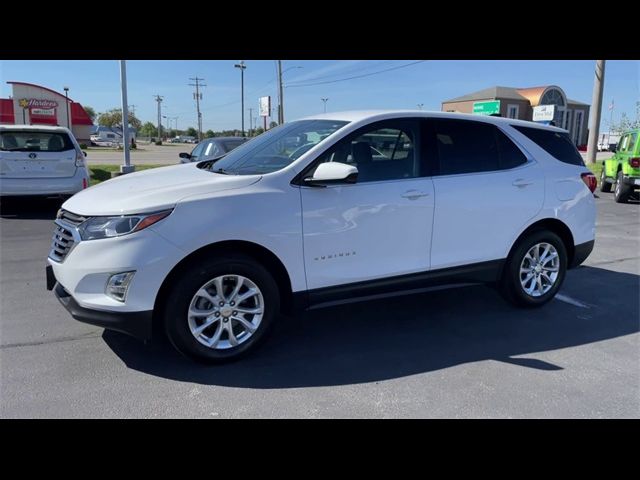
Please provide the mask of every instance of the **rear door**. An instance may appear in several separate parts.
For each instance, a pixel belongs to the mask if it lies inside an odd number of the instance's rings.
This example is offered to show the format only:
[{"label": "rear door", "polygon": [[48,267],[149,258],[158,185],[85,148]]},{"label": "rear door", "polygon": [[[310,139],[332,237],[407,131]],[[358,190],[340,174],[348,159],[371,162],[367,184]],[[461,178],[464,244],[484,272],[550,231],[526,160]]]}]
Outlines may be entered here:
[{"label": "rear door", "polygon": [[0,131],[0,178],[53,178],[74,177],[76,170],[76,161],[77,153],[74,145],[66,132],[55,132],[24,130],[4,130]]},{"label": "rear door", "polygon": [[544,200],[544,176],[540,166],[527,158],[521,149],[503,132],[493,124],[468,120],[434,118],[426,121],[430,144],[438,158],[437,169],[433,178],[435,193],[435,207],[431,253],[431,269],[436,269],[483,262],[505,258],[514,238],[542,207]]}]

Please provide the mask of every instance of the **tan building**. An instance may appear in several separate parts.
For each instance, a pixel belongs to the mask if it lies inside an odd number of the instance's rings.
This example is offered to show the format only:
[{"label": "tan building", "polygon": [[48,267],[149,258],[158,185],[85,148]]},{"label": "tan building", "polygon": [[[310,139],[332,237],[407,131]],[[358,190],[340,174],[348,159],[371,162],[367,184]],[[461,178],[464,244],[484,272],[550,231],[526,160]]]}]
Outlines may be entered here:
[{"label": "tan building", "polygon": [[557,86],[552,85],[528,88],[517,88],[496,86],[465,95],[442,102],[442,111],[487,115],[498,115],[505,117],[551,124],[568,130],[571,138],[579,146],[586,145],[588,136],[587,132],[589,111],[590,105],[574,100],[568,99],[563,90]]}]

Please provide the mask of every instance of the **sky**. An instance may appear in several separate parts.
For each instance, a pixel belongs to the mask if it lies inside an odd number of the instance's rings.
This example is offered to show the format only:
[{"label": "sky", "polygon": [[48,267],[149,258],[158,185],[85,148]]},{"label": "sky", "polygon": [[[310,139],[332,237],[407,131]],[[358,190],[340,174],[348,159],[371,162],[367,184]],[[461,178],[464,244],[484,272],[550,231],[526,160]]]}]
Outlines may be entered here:
[{"label": "sky", "polygon": [[[526,87],[554,84],[560,86],[569,98],[591,104],[592,98],[595,61],[469,60],[442,61],[382,60],[285,60],[283,65],[285,120],[289,121],[322,112],[325,98],[327,111],[387,108],[416,109],[420,103],[424,110],[440,110],[442,101],[493,86]],[[127,60],[128,103],[135,106],[135,115],[142,120],[156,123],[158,110],[154,95],[163,96],[162,114],[177,118],[178,129],[197,125],[196,107],[190,77],[204,78],[203,99],[201,103],[204,130],[241,129],[241,108],[240,69],[234,68],[235,60],[180,61],[174,60]],[[13,60],[0,62],[0,97],[6,98],[12,93],[7,81],[20,81],[39,84],[60,92],[68,85],[70,98],[101,112],[121,106],[119,62],[114,60],[87,61],[83,60],[64,61]],[[607,61],[606,68],[601,131],[606,131],[610,120],[609,105],[614,102],[614,123],[623,112],[635,119],[635,102],[640,100],[640,61]],[[249,108],[253,108],[253,116],[257,117],[258,97],[271,95],[275,118],[277,101],[276,62],[272,60],[245,60],[244,80],[245,100],[245,129],[249,128]]]}]

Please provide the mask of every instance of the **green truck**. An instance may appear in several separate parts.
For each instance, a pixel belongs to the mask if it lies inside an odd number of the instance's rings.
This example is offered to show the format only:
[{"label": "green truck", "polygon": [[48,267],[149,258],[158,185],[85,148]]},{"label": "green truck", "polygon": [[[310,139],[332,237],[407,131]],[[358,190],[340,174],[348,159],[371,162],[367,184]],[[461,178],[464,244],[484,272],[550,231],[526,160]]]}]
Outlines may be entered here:
[{"label": "green truck", "polygon": [[600,190],[603,192],[609,192],[614,188],[614,198],[617,203],[626,203],[633,194],[636,189],[640,188],[640,129],[635,129],[624,133],[616,147],[614,157],[604,160],[600,181]]}]

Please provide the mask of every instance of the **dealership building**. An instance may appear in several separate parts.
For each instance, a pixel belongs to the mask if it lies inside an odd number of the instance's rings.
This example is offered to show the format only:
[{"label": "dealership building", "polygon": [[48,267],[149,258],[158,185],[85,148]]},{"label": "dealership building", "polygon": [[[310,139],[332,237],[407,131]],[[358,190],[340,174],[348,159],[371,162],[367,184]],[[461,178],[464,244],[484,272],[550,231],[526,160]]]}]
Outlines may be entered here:
[{"label": "dealership building", "polygon": [[0,98],[0,125],[10,124],[43,125],[69,127],[79,143],[89,144],[91,130],[93,126],[93,122],[80,103],[75,102],[63,94],[42,86],[23,82],[7,81],[12,87],[12,95],[8,98]]},{"label": "dealership building", "polygon": [[568,130],[571,138],[576,145],[581,146],[587,144],[589,111],[590,105],[578,101],[569,99],[561,88],[555,85],[526,88],[517,88],[496,86],[458,97],[442,102],[442,111],[466,113],[482,115],[498,115],[505,117],[551,124]]}]

